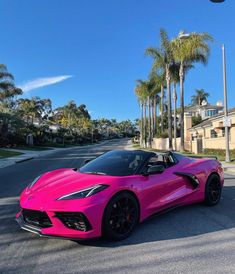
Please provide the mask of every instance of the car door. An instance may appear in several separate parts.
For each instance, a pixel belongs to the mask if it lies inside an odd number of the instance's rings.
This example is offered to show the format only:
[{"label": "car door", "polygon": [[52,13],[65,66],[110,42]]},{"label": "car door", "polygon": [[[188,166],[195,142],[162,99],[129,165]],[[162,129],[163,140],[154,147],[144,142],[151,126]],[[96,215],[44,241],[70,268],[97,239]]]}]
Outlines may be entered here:
[{"label": "car door", "polygon": [[[142,203],[144,207],[146,215],[151,215],[154,213],[176,205],[180,204],[184,197],[191,193],[192,193],[193,189],[192,185],[188,183],[188,181],[184,178],[173,173],[179,170],[179,163],[172,163],[170,167],[165,164],[165,169],[162,173],[145,176],[142,182],[143,191],[142,192]],[[161,163],[159,160],[156,164]]]}]

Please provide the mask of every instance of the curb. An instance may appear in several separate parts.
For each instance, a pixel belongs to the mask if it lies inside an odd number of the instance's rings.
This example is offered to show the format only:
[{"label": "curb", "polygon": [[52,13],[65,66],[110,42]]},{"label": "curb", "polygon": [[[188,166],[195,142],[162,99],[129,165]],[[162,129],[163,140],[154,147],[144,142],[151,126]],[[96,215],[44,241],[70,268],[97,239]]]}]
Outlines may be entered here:
[{"label": "curb", "polygon": [[222,168],[226,171],[230,169],[235,171],[235,166],[230,166],[232,167],[228,166],[230,167],[227,166],[225,166]]},{"label": "curb", "polygon": [[19,163],[27,161],[34,159],[34,157],[31,157],[27,158],[15,161],[16,164]]}]

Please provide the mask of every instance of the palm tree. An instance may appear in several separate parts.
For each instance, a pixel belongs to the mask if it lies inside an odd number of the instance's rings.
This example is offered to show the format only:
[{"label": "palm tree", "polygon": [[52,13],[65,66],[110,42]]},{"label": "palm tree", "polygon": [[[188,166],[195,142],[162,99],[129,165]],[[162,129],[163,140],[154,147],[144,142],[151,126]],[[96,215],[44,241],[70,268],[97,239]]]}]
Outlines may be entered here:
[{"label": "palm tree", "polygon": [[207,92],[203,89],[196,89],[195,92],[196,94],[192,96],[191,97],[191,101],[192,105],[196,105],[201,106],[203,101],[207,101],[208,96],[209,98],[209,93]]},{"label": "palm tree", "polygon": [[7,67],[5,65],[1,64],[0,65],[0,106],[3,112],[3,109],[7,109],[12,108],[13,104],[13,98],[18,95],[20,95],[22,94],[22,90],[16,87],[15,86],[14,82],[14,78],[12,74],[7,71]]},{"label": "palm tree", "polygon": [[[146,50],[146,54],[152,56],[154,59],[154,63],[153,67],[157,68],[161,68],[165,73],[167,90],[168,98],[168,129],[169,145],[169,149],[172,150],[172,124],[171,103],[171,78],[170,67],[173,62],[173,57],[171,43],[165,30],[161,28],[160,33],[160,37],[161,43],[160,48],[147,48]],[[163,87],[162,90],[163,92]]]},{"label": "palm tree", "polygon": [[16,87],[15,87],[13,75],[7,71],[7,67],[5,65],[1,64],[0,65],[0,112],[1,116],[0,119],[0,123],[2,124],[0,128],[0,140],[1,144],[7,144],[8,142],[8,129],[10,125],[15,128],[14,125],[15,124],[21,125],[20,120],[20,118],[14,110],[15,104],[15,96],[20,95],[22,94],[22,90]]},{"label": "palm tree", "polygon": [[175,61],[171,66],[170,68],[172,77],[173,85],[173,93],[174,111],[174,127],[173,125],[174,131],[174,147],[176,151],[177,149],[177,140],[176,142],[177,134],[177,100],[177,85],[179,82],[179,70],[180,66],[179,63],[175,63]]},{"label": "palm tree", "polygon": [[200,62],[200,63],[207,64],[208,59],[210,51],[210,48],[208,44],[209,41],[212,41],[212,37],[206,33],[192,33],[185,39],[181,39],[182,31],[178,37],[172,41],[172,50],[175,61],[180,63],[179,75],[180,79],[180,99],[181,113],[180,117],[181,127],[181,150],[184,151],[184,90],[185,72],[185,68],[189,65]]},{"label": "palm tree", "polygon": [[153,124],[152,109],[153,108],[152,99],[155,91],[154,90],[155,83],[154,82],[152,78],[151,80],[147,81],[145,81],[147,95],[148,113],[148,141],[150,149],[152,146],[153,128]]},{"label": "palm tree", "polygon": [[156,133],[157,129],[157,123],[156,125],[157,117],[157,104],[159,104],[159,100],[160,98],[159,93],[161,92],[162,76],[157,74],[157,73],[152,71],[149,76],[150,86],[149,85],[150,91],[149,89],[152,105],[152,136],[153,138]]},{"label": "palm tree", "polygon": [[141,138],[140,142],[141,146],[145,147],[147,139],[145,138],[147,137],[146,130],[146,115],[147,97],[147,93],[146,82],[141,80],[137,80],[137,85],[135,89],[135,92],[137,96],[141,109]]}]

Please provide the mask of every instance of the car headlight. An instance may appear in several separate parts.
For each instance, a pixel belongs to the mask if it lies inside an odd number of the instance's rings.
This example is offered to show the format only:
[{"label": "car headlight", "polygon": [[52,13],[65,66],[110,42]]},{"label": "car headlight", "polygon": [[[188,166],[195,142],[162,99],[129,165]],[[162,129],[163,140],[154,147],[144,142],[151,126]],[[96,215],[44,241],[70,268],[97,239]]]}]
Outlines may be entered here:
[{"label": "car headlight", "polygon": [[66,200],[77,199],[89,197],[99,192],[100,192],[110,186],[108,185],[99,184],[94,186],[93,186],[89,188],[85,189],[75,192],[65,195],[57,199],[58,200]]},{"label": "car headlight", "polygon": [[37,177],[28,185],[28,187],[29,189],[33,187],[34,184],[38,181],[41,176],[41,175]]}]

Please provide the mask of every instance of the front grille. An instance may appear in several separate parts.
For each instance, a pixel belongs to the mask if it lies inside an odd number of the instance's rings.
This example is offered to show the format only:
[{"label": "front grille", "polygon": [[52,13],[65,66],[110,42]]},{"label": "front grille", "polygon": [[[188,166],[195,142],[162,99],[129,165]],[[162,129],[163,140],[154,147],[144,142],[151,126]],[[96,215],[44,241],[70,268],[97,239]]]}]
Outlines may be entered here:
[{"label": "front grille", "polygon": [[42,228],[47,228],[52,226],[52,224],[46,212],[34,210],[23,209],[22,212],[23,218],[25,222],[34,226]]},{"label": "front grille", "polygon": [[73,229],[83,231],[85,232],[91,230],[92,228],[88,220],[84,214],[83,213],[75,212],[56,212],[55,215],[65,226],[71,229]]}]

